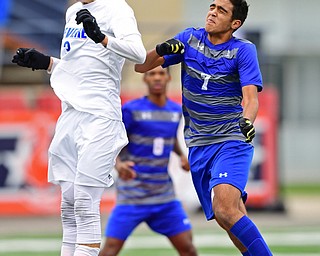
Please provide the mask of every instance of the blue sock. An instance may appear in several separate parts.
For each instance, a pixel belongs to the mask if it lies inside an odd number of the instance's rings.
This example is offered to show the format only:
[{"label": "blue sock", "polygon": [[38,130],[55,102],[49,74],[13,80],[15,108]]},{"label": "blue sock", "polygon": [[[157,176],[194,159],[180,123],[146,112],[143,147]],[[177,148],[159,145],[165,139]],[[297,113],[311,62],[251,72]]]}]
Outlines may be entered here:
[{"label": "blue sock", "polygon": [[272,254],[259,231],[255,225],[247,216],[243,216],[238,222],[236,222],[230,230],[241,242],[248,250],[250,256],[272,256]]},{"label": "blue sock", "polygon": [[250,256],[252,255],[248,252],[250,251],[245,251],[247,252],[243,252],[242,255],[245,256]]}]

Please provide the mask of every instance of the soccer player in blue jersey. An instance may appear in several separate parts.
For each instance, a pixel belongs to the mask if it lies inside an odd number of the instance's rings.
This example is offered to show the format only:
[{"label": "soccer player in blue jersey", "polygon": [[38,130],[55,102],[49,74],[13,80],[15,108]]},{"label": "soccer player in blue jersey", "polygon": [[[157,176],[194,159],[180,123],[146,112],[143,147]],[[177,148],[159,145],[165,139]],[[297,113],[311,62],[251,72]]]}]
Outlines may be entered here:
[{"label": "soccer player in blue jersey", "polygon": [[139,72],[144,72],[159,65],[165,67],[180,63],[182,68],[181,74],[183,99],[183,112],[185,120],[184,134],[186,143],[189,148],[189,161],[194,185],[203,209],[208,220],[215,219],[220,226],[227,231],[232,241],[243,255],[263,256],[272,254],[261,234],[253,222],[249,219],[244,205],[247,195],[245,190],[254,149],[251,142],[256,133],[253,125],[258,109],[258,94],[263,88],[255,45],[248,41],[234,37],[233,33],[244,23],[248,12],[248,3],[244,0],[214,0],[210,5],[204,28],[189,28],[178,34],[172,39],[158,45],[148,53],[145,63],[136,65],[135,70]]},{"label": "soccer player in blue jersey", "polygon": [[144,74],[144,81],[148,87],[148,95],[141,98],[133,100],[125,104],[122,109],[124,122],[129,139],[129,143],[117,158],[116,166],[119,176],[116,184],[117,192],[117,200],[116,205],[112,212],[106,227],[106,242],[99,256],[113,256],[118,254],[129,236],[138,225],[144,222],[154,231],[167,237],[181,256],[197,256],[196,250],[192,242],[191,226],[187,216],[181,204],[176,198],[172,180],[168,172],[169,157],[172,151],[179,155],[181,162],[181,166],[184,170],[189,171],[189,165],[186,157],[181,150],[176,136],[181,114],[181,106],[167,98],[166,93],[167,84],[171,78],[169,70],[158,67]]}]

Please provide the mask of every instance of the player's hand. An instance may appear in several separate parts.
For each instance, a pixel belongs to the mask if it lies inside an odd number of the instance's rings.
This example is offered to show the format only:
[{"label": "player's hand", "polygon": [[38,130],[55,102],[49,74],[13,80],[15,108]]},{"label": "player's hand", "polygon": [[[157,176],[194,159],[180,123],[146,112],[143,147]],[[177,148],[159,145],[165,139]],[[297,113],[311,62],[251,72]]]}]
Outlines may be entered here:
[{"label": "player's hand", "polygon": [[86,33],[88,37],[92,39],[95,43],[100,43],[104,40],[105,36],[101,31],[100,28],[97,23],[95,17],[92,16],[90,12],[86,9],[82,9],[76,13],[76,20],[77,24],[83,23],[83,26]]},{"label": "player's hand", "polygon": [[172,38],[156,46],[156,51],[159,56],[161,56],[173,54],[183,54],[184,52],[184,44],[180,41],[176,39]]},{"label": "player's hand", "polygon": [[187,157],[185,155],[181,155],[180,157],[180,161],[182,169],[186,171],[189,171],[190,169],[189,163]]},{"label": "player's hand", "polygon": [[116,168],[118,172],[120,178],[126,181],[129,180],[136,178],[136,176],[137,176],[135,171],[133,168],[133,167],[135,164],[134,162],[130,161],[125,161],[123,162],[119,162],[116,164]]},{"label": "player's hand", "polygon": [[33,48],[18,48],[15,55],[13,57],[12,62],[15,63],[20,66],[25,67],[32,68],[33,71],[41,69],[42,70],[47,70],[50,64],[50,56],[45,55],[39,52]]},{"label": "player's hand", "polygon": [[241,118],[239,121],[239,124],[241,132],[242,132],[246,139],[246,142],[251,142],[255,136],[255,129],[252,123],[249,119],[245,118]]}]

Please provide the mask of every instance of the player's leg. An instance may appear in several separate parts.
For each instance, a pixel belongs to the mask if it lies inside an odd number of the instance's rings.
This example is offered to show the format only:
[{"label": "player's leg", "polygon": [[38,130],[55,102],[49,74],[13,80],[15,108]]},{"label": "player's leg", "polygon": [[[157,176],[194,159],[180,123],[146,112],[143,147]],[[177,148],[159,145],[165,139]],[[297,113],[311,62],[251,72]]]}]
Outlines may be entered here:
[{"label": "player's leg", "polygon": [[102,247],[100,251],[99,256],[114,256],[118,255],[124,245],[125,241],[123,240],[118,239],[110,237],[107,237],[103,247]]},{"label": "player's leg", "polygon": [[77,157],[76,148],[72,140],[74,128],[71,124],[74,124],[72,112],[64,105],[62,113],[57,123],[54,137],[49,148],[48,179],[49,181],[60,185],[61,191],[61,217],[63,232],[63,237],[61,251],[61,256],[73,256],[76,242],[76,223],[74,213],[74,191],[73,182],[75,177],[76,167],[76,161]]},{"label": "player's leg", "polygon": [[224,229],[226,230],[230,238],[234,244],[243,255],[246,255],[247,249],[239,240],[236,236],[234,236],[230,230],[233,224],[245,214],[241,211],[239,206],[241,203],[240,194],[239,190],[230,185],[221,184],[214,187],[214,192],[213,209],[217,223]]},{"label": "player's leg", "polygon": [[144,210],[143,206],[127,205],[117,205],[112,211],[109,217],[108,222],[106,225],[105,233],[106,239],[105,243],[100,251],[99,256],[116,256],[121,250],[124,245],[126,240],[136,227],[145,220],[148,216],[148,211]]},{"label": "player's leg", "polygon": [[168,238],[179,254],[181,256],[196,256],[197,254],[197,252],[193,244],[192,239],[192,233],[189,229],[189,231],[186,231],[173,236],[168,237]]},{"label": "player's leg", "polygon": [[87,255],[98,255],[100,249],[101,237],[100,204],[101,198],[105,187],[110,187],[113,183],[113,179],[111,174],[115,161],[116,157],[122,148],[127,142],[124,125],[119,121],[112,120],[87,113],[81,113],[81,118],[75,131],[75,140],[79,149],[78,154],[77,174],[75,180],[75,213],[77,225],[77,244],[74,256]]},{"label": "player's leg", "polygon": [[63,235],[61,251],[61,256],[73,256],[75,251],[76,237],[77,232],[76,229],[76,222],[74,214],[74,188],[73,183],[69,182],[65,182],[61,181],[60,183],[61,191],[61,216],[63,232]]},{"label": "player's leg", "polygon": [[98,256],[100,247],[101,239],[101,232],[100,209],[100,204],[101,198],[105,188],[103,187],[93,187],[75,184],[74,193],[75,201],[74,206],[75,216],[77,227],[77,243],[75,251],[74,256]]},{"label": "player's leg", "polygon": [[242,251],[243,254],[249,252],[252,256],[256,255],[263,256],[272,255],[269,249],[257,228],[251,220],[241,211],[239,207],[242,195],[245,194],[244,190],[247,180],[253,154],[253,146],[247,143],[239,141],[233,141],[231,142],[223,143],[219,151],[219,157],[211,171],[212,178],[209,184],[213,187],[214,197],[212,204],[214,215],[221,227],[230,232],[247,248],[248,252]]},{"label": "player's leg", "polygon": [[192,240],[191,225],[189,220],[179,201],[172,201],[174,202],[165,203],[161,205],[155,205],[152,212],[153,212],[152,216],[146,222],[152,230],[163,235],[167,236],[170,241],[178,252],[180,256],[196,256],[197,254],[195,246],[193,244]]},{"label": "player's leg", "polygon": [[[232,234],[230,230],[227,230],[227,232],[231,240],[238,249],[243,255],[247,255],[248,256],[250,255],[245,246]],[[240,199],[239,207],[240,211],[245,215],[247,215],[247,212],[245,206],[242,199],[241,201]]]}]

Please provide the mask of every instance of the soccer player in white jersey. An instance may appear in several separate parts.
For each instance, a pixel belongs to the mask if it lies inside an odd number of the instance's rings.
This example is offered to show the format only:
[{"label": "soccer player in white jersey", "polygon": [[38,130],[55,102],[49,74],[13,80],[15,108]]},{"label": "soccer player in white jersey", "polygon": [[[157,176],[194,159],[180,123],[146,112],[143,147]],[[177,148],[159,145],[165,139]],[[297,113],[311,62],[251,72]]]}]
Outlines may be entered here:
[{"label": "soccer player in white jersey", "polygon": [[23,67],[46,70],[52,75],[50,81],[53,89],[62,102],[62,112],[57,123],[55,134],[49,149],[49,168],[48,181],[61,186],[62,199],[61,206],[61,214],[63,230],[63,241],[61,251],[61,256],[98,256],[101,240],[100,207],[100,200],[105,188],[113,185],[113,179],[110,173],[114,165],[116,157],[120,151],[128,142],[125,129],[122,121],[120,91],[121,72],[125,59],[138,63],[143,63],[147,55],[139,33],[133,11],[124,0],[81,0],[68,8],[66,15],[66,23],[62,41],[60,59],[44,55],[34,49],[19,48],[12,61]]}]

